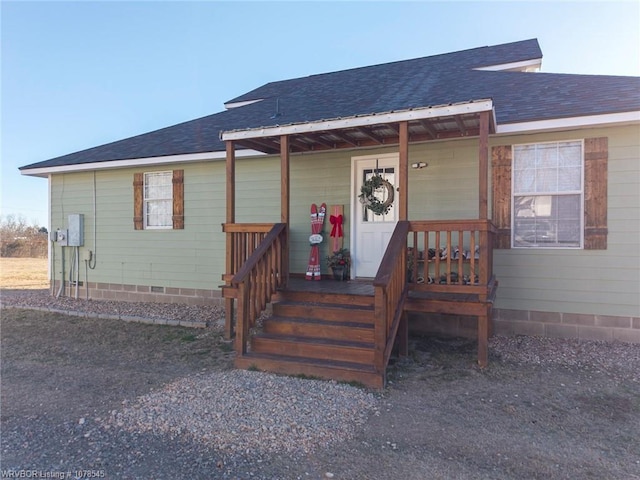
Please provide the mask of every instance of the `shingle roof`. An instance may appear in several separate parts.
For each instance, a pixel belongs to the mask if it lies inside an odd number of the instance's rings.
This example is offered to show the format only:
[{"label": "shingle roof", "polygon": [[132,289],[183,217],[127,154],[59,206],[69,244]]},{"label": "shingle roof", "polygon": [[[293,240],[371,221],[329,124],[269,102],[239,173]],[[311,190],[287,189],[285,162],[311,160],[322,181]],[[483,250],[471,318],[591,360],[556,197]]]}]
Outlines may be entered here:
[{"label": "shingle roof", "polygon": [[[301,91],[307,93],[319,92],[324,97],[330,96],[333,92],[342,91],[351,95],[357,92],[371,95],[381,90],[386,91],[388,86],[402,82],[408,86],[414,81],[419,83],[430,77],[441,72],[467,70],[501,64],[505,64],[542,58],[542,53],[536,39],[517,42],[489,47],[483,47],[426,57],[369,66],[287,80],[272,82],[226,102],[231,103],[277,97],[286,92]],[[375,80],[376,84],[364,82],[368,80]]]},{"label": "shingle roof", "polygon": [[225,147],[218,135],[222,131],[311,122],[469,101],[477,99],[492,98],[498,125],[502,124],[640,110],[640,77],[628,77],[474,70],[481,67],[539,59],[543,57],[536,39],[353,69],[269,83],[231,100],[228,104],[256,100],[260,101],[155,131],[23,167],[20,170],[110,161],[218,151],[224,151]]}]

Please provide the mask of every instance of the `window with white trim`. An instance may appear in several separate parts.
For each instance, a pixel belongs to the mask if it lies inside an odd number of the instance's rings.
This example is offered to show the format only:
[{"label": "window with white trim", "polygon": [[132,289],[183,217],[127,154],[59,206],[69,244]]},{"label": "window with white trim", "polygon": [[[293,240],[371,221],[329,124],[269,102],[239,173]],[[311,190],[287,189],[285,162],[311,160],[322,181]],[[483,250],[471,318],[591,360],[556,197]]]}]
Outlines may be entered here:
[{"label": "window with white trim", "polygon": [[172,216],[173,210],[173,186],[172,182],[173,176],[173,171],[164,171],[160,172],[154,172],[144,173],[144,229],[169,229],[173,228]]},{"label": "window with white trim", "polygon": [[561,248],[581,248],[583,243],[584,201],[584,150],[582,140],[518,145],[513,146],[512,216],[512,247]]}]

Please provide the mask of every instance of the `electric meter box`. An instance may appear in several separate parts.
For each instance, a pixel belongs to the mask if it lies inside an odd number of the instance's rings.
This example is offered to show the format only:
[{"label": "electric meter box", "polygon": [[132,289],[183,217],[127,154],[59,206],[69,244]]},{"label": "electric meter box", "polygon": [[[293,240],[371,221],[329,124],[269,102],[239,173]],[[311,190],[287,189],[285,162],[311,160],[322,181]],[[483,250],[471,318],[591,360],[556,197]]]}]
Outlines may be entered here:
[{"label": "electric meter box", "polygon": [[55,231],[55,240],[58,244],[58,245],[62,247],[64,246],[68,246],[68,230],[64,229],[59,229]]},{"label": "electric meter box", "polygon": [[70,214],[68,217],[68,240],[67,245],[79,247],[84,245],[84,214]]}]

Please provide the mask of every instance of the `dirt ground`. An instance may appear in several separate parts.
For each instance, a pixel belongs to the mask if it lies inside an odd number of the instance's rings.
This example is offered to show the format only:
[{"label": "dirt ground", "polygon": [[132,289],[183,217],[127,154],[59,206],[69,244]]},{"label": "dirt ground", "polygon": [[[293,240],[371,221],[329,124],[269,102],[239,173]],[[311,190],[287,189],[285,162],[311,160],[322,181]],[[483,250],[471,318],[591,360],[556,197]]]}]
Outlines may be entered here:
[{"label": "dirt ground", "polygon": [[3,471],[78,472],[77,478],[199,478],[318,479],[640,479],[640,384],[621,370],[583,365],[512,363],[492,353],[488,370],[480,370],[473,364],[475,341],[412,338],[410,357],[389,366],[389,387],[380,394],[380,415],[373,415],[353,439],[318,451],[303,458],[284,455],[255,459],[249,455],[230,458],[184,438],[128,433],[101,428],[99,420],[128,402],[173,380],[200,372],[231,368],[233,353],[217,331],[89,319],[18,309],[2,310],[1,337],[1,450]]}]

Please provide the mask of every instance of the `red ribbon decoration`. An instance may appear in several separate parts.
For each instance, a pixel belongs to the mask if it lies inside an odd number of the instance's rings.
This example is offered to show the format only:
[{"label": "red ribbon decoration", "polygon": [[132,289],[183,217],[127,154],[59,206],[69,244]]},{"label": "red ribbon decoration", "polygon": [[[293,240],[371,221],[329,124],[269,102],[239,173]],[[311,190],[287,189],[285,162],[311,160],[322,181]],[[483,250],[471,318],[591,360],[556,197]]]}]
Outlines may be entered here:
[{"label": "red ribbon decoration", "polygon": [[338,216],[330,215],[330,222],[333,226],[329,237],[343,237],[343,231],[342,227],[343,221],[343,215],[336,215]]}]

